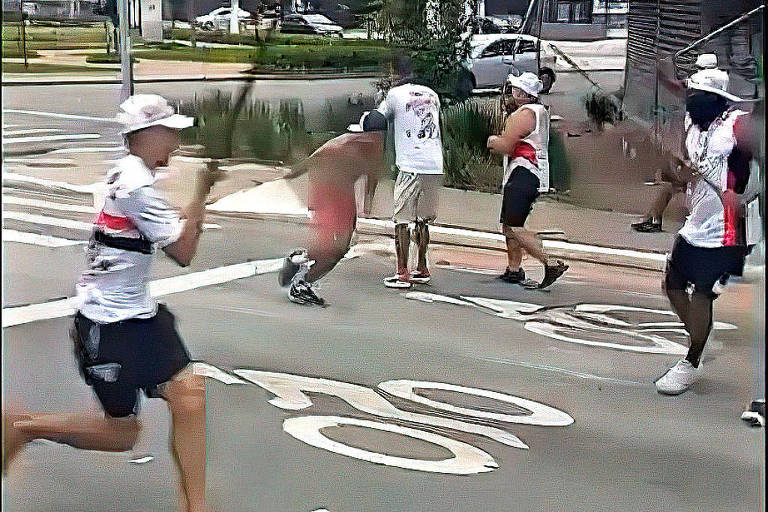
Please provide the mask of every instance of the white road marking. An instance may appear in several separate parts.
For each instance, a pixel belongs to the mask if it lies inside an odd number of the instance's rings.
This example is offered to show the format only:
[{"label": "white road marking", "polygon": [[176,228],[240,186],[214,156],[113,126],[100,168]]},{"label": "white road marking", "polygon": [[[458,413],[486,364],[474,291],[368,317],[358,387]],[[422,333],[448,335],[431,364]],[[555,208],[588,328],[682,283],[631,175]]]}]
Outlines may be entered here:
[{"label": "white road marking", "polygon": [[58,159],[54,158],[49,159],[45,158],[7,158],[2,161],[5,163],[15,163],[33,166],[44,167],[42,166],[65,167],[74,166],[74,160],[66,158]]},{"label": "white road marking", "polygon": [[3,145],[22,143],[41,142],[69,140],[97,139],[102,137],[99,134],[85,133],[87,134],[72,134],[60,135],[38,136],[4,138],[2,140]]},{"label": "white road marking", "polygon": [[[492,471],[499,467],[492,456],[480,449],[463,442],[455,440],[433,433],[397,425],[358,419],[333,416],[306,416],[286,419],[282,424],[285,432],[307,444],[346,456],[379,464],[426,472],[463,475],[482,473]],[[394,433],[418,439],[443,447],[452,453],[453,457],[438,461],[398,457],[353,447],[330,439],[322,433],[322,429],[342,426],[349,425]]]},{"label": "white road marking", "polygon": [[247,382],[210,364],[203,362],[196,362],[192,364],[192,370],[193,374],[211,378],[228,385],[237,384],[247,384]]},{"label": "white road marking", "polygon": [[[235,280],[278,271],[282,266],[283,258],[242,263],[153,281],[149,283],[150,293],[155,297],[162,296]],[[81,301],[77,296],[65,299],[26,306],[4,308],[2,318],[2,328],[9,327],[39,321],[69,316],[74,314]]]},{"label": "white road marking", "polygon": [[28,183],[50,188],[58,188],[80,193],[91,194],[104,188],[104,185],[101,181],[86,185],[79,185],[30,176],[22,174],[7,172],[2,172],[2,178],[3,182],[17,182]]},{"label": "white road marking", "polygon": [[62,247],[78,245],[83,245],[87,243],[86,241],[73,240],[38,234],[18,231],[9,229],[2,229],[3,242],[14,242],[49,247]]},{"label": "white road marking", "polygon": [[3,112],[8,113],[22,114],[33,115],[56,118],[85,120],[118,123],[117,118],[106,118],[68,114],[63,114],[51,112],[34,111],[13,109],[3,109]]},{"label": "white road marking", "polygon": [[[478,388],[460,386],[446,383],[406,380],[391,380],[380,383],[378,387],[384,391],[396,396],[437,409],[443,410],[472,417],[495,420],[510,423],[545,426],[567,426],[574,422],[573,418],[567,414],[555,408],[533,401],[507,394]],[[488,398],[520,407],[530,412],[530,414],[503,414],[455,406],[450,404],[429,399],[414,392],[414,389],[437,389]]]},{"label": "white road marking", "polygon": [[150,462],[154,460],[154,456],[146,456],[138,458],[132,459],[128,462],[135,464],[144,464]]},{"label": "white road marking", "polygon": [[42,133],[58,133],[63,132],[66,130],[51,128],[45,129],[32,129],[14,130],[10,130],[4,131],[3,135],[11,137],[16,137],[16,136],[33,134]]},{"label": "white road marking", "polygon": [[98,213],[98,209],[90,206],[69,204],[70,203],[61,203],[21,197],[17,197],[10,195],[3,196],[3,203],[38,208],[80,213],[94,214]]},{"label": "white road marking", "polygon": [[[81,231],[91,232],[94,227],[93,223],[40,215],[11,211],[3,210],[3,218],[13,220],[41,225],[59,227]],[[202,227],[205,230],[214,230],[221,229],[221,226],[217,224],[203,224]],[[58,203],[49,203],[54,205],[54,209],[58,209]],[[94,213],[90,211],[86,213]],[[70,211],[77,211],[75,210],[67,210]]]},{"label": "white road marking", "polygon": [[497,441],[505,445],[522,449],[528,449],[527,445],[516,436],[503,430],[490,426],[474,424],[454,419],[411,412],[399,409],[373,390],[363,386],[334,380],[255,370],[237,369],[233,373],[261,387],[276,396],[268,402],[277,407],[288,410],[301,410],[312,406],[312,400],[303,392],[327,394],[340,398],[359,411],[385,418],[390,418],[480,435]]},{"label": "white road marking", "polygon": [[77,153],[75,154],[90,153],[99,153],[124,152],[126,147],[120,146],[114,146],[112,147],[80,147],[64,148],[58,149],[48,152],[48,154],[70,154]]},{"label": "white road marking", "polygon": [[3,210],[2,214],[4,219],[14,220],[41,225],[52,226],[81,231],[85,231],[89,232],[93,230],[93,223],[53,217],[12,211]]}]

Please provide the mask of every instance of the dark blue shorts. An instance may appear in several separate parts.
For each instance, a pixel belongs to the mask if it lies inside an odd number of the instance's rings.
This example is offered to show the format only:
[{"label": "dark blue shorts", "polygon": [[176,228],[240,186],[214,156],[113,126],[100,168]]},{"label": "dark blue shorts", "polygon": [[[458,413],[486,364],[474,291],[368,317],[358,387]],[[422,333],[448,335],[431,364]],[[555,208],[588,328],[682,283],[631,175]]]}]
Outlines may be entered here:
[{"label": "dark blue shorts", "polygon": [[517,166],[512,171],[503,189],[503,195],[500,222],[505,225],[513,227],[523,227],[526,220],[532,209],[533,204],[539,195],[539,190],[540,183],[538,177],[525,167]]},{"label": "dark blue shorts", "polygon": [[138,412],[138,393],[142,389],[148,397],[158,397],[157,388],[160,384],[167,382],[190,363],[190,357],[175,327],[175,317],[161,304],[155,317],[147,319],[131,319],[108,324],[100,324],[92,321],[78,312],[75,318],[72,333],[76,357],[83,377],[88,385],[92,386],[106,413],[112,417],[125,417]]},{"label": "dark blue shorts", "polygon": [[694,293],[701,293],[714,299],[718,296],[712,289],[719,280],[727,281],[729,276],[742,276],[745,259],[745,247],[739,246],[708,248],[696,247],[687,242],[682,236],[677,236],[672,252],[668,259],[665,278],[665,283],[668,289],[675,290],[686,290],[689,285],[693,285]]}]

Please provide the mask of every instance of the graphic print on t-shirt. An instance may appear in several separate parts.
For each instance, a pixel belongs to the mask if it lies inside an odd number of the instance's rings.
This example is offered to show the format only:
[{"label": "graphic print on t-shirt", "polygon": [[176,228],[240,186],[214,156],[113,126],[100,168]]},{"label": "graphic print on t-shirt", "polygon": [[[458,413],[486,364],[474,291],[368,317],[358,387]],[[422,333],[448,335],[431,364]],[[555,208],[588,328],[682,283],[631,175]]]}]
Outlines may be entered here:
[{"label": "graphic print on t-shirt", "polygon": [[[406,105],[406,113],[411,112],[417,116],[420,122],[420,128],[416,134],[416,138],[421,139],[431,139],[439,137],[439,132],[434,113],[436,107],[431,97],[420,92],[410,92],[412,98]],[[405,131],[408,138],[413,136],[411,129]]]}]

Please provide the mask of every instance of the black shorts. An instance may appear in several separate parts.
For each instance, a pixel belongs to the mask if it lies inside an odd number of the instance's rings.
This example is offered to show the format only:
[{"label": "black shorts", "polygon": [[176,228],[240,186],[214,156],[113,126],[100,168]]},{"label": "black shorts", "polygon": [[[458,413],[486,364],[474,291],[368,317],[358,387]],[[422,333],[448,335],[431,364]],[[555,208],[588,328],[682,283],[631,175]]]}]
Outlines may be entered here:
[{"label": "black shorts", "polygon": [[709,248],[696,247],[687,242],[683,237],[678,236],[674,244],[672,252],[668,259],[665,278],[665,283],[668,289],[675,290],[685,290],[692,284],[695,293],[701,293],[715,299],[718,295],[713,289],[718,281],[725,280],[730,276],[740,276],[743,272],[745,257],[745,248],[740,246]]},{"label": "black shorts", "polygon": [[532,209],[533,204],[538,196],[540,183],[538,177],[525,167],[517,166],[512,171],[509,178],[505,184],[503,190],[503,196],[500,220],[502,224],[513,227],[523,227],[526,220]]},{"label": "black shorts", "polygon": [[168,381],[190,363],[190,357],[175,327],[175,317],[161,304],[155,317],[147,319],[131,319],[108,324],[100,324],[92,321],[78,312],[74,319],[73,338],[76,358],[82,375],[88,385],[92,386],[106,413],[112,417],[124,417],[138,412],[138,392],[143,389],[148,397],[158,397],[157,386]]}]

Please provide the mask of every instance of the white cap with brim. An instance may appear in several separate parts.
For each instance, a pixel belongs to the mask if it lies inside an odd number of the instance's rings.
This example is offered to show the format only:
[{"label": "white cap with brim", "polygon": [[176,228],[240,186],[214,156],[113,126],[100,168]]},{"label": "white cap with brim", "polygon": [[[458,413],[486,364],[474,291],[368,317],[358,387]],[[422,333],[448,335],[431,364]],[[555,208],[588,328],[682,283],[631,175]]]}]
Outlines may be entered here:
[{"label": "white cap with brim", "polygon": [[716,69],[718,64],[716,54],[709,53],[699,55],[696,61],[695,66],[700,69]]},{"label": "white cap with brim", "polygon": [[151,94],[140,94],[132,96],[120,105],[121,110],[117,115],[117,120],[123,124],[122,134],[126,134],[154,126],[164,126],[171,129],[181,130],[193,126],[195,118],[187,116],[176,114],[174,110],[162,96]]},{"label": "white cap with brim", "polygon": [[740,102],[745,101],[738,97],[727,92],[729,81],[728,74],[724,71],[717,69],[704,69],[691,75],[686,81],[686,87],[689,89],[712,93],[723,97],[733,102]]},{"label": "white cap with brim", "polygon": [[533,73],[529,72],[525,72],[518,76],[508,75],[506,82],[507,85],[521,90],[533,97],[538,98],[540,92],[543,88],[543,84],[539,77]]}]

